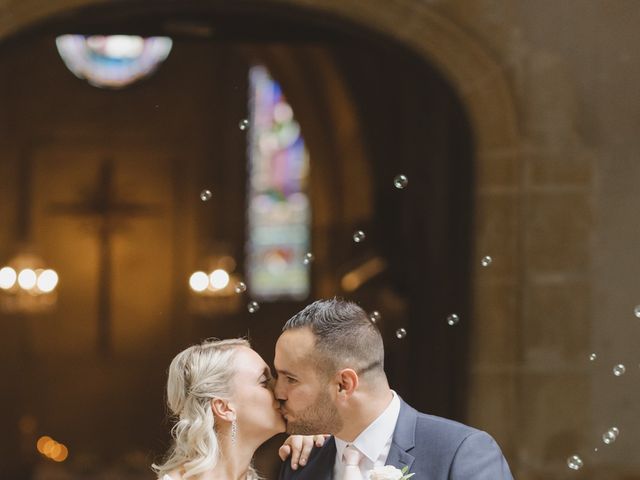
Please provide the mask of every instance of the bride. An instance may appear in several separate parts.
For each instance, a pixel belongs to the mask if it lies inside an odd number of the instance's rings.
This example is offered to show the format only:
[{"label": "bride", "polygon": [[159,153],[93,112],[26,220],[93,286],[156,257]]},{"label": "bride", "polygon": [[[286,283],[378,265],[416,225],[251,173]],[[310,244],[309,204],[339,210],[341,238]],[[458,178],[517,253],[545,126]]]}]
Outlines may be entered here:
[{"label": "bride", "polygon": [[[285,424],[272,390],[274,381],[268,366],[243,338],[224,340],[210,340],[190,347],[179,353],[171,362],[168,373],[167,390],[167,401],[171,412],[177,421],[172,430],[173,443],[163,462],[151,466],[161,480],[257,480],[261,478],[252,467],[252,460],[255,452],[260,445],[273,436],[285,431]],[[280,450],[281,458],[290,452],[296,460],[301,450],[308,452],[313,445],[321,446],[325,438],[319,435],[298,438],[292,443],[290,438]],[[293,445],[299,445],[295,452]]]}]

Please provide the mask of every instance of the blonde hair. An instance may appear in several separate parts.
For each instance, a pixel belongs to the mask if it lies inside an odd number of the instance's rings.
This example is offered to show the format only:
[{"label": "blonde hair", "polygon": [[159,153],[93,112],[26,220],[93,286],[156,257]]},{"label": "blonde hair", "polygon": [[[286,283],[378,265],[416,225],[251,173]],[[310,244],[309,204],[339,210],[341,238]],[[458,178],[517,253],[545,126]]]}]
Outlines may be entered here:
[{"label": "blonde hair", "polygon": [[[169,367],[167,385],[167,403],[173,417],[177,420],[171,431],[173,443],[163,463],[159,465],[153,464],[152,469],[161,477],[178,469],[184,470],[182,478],[187,479],[214,468],[217,464],[221,455],[220,447],[215,428],[215,419],[210,403],[213,398],[229,399],[232,394],[232,380],[234,373],[234,356],[238,348],[242,346],[251,348],[249,342],[243,339],[217,340],[213,339],[191,346],[175,356]],[[247,480],[259,479],[254,469],[250,465]]]}]

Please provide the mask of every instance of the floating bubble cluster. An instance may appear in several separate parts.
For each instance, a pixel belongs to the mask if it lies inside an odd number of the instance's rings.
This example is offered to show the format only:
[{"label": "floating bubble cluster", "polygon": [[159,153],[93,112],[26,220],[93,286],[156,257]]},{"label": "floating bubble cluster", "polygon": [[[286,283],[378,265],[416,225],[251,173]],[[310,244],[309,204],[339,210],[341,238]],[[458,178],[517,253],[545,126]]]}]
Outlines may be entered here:
[{"label": "floating bubble cluster", "polygon": [[249,120],[245,119],[243,119],[239,122],[239,126],[240,130],[244,131],[244,130],[248,129],[249,125]]},{"label": "floating bubble cluster", "polygon": [[618,377],[623,375],[626,371],[626,367],[622,364],[618,364],[613,367],[613,374]]},{"label": "floating bubble cluster", "polygon": [[205,189],[200,192],[200,199],[204,202],[210,200],[212,197],[212,193],[210,190],[206,189]]},{"label": "floating bubble cluster", "polygon": [[611,427],[609,430],[602,435],[602,439],[604,443],[608,445],[614,442],[617,438],[619,434],[619,429],[616,427]]},{"label": "floating bubble cluster", "polygon": [[408,184],[408,178],[404,175],[402,174],[398,174],[394,179],[394,184],[395,188],[400,189],[405,189]]},{"label": "floating bubble cluster", "polygon": [[247,287],[245,283],[243,282],[239,282],[235,284],[234,291],[238,294],[240,294],[246,291],[247,289]]},{"label": "floating bubble cluster", "polygon": [[382,317],[379,311],[375,310],[369,314],[369,318],[372,323],[377,323]]},{"label": "floating bubble cluster", "polygon": [[454,313],[452,314],[451,314],[447,317],[447,321],[448,325],[453,326],[457,324],[458,324],[459,320],[460,320],[458,315]]},{"label": "floating bubble cluster", "polygon": [[492,257],[490,256],[484,256],[481,260],[481,264],[483,267],[487,267],[491,265],[493,261]]},{"label": "floating bubble cluster", "polygon": [[591,353],[589,356],[589,360],[593,362],[594,361],[597,359],[597,354],[595,353]]},{"label": "floating bubble cluster", "polygon": [[402,328],[399,328],[396,332],[396,337],[399,339],[403,339],[407,336],[407,332],[406,329]]},{"label": "floating bubble cluster", "polygon": [[577,455],[571,455],[567,460],[567,464],[570,469],[574,470],[578,470],[582,468],[583,466],[583,462],[581,458]]},{"label": "floating bubble cluster", "polygon": [[310,252],[309,252],[304,255],[303,262],[304,265],[308,265],[312,263],[314,259],[314,255]]},{"label": "floating bubble cluster", "polygon": [[260,307],[258,303],[254,301],[250,301],[247,306],[247,311],[248,309],[249,313],[254,313],[258,311]]},{"label": "floating bubble cluster", "polygon": [[358,230],[354,232],[353,237],[353,241],[356,243],[360,243],[364,241],[366,237],[365,233],[361,230]]}]

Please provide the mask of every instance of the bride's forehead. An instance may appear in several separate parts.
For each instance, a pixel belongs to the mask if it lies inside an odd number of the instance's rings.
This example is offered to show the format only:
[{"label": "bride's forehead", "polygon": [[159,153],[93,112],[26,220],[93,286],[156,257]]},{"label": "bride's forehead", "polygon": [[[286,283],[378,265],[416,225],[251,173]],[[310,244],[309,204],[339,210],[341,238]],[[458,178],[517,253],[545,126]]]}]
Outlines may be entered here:
[{"label": "bride's forehead", "polygon": [[259,354],[250,348],[242,347],[236,356],[236,365],[238,366],[249,367],[254,370],[258,370],[261,372],[267,365]]}]

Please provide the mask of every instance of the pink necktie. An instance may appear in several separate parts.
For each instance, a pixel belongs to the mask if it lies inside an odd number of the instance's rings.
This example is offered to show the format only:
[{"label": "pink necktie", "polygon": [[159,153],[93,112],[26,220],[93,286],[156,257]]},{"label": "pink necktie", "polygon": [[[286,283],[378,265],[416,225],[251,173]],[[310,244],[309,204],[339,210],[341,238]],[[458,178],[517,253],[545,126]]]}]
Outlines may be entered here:
[{"label": "pink necktie", "polygon": [[359,466],[361,460],[363,455],[357,448],[349,444],[345,449],[343,453],[343,457],[345,465],[343,479],[341,480],[362,480],[362,475]]}]

